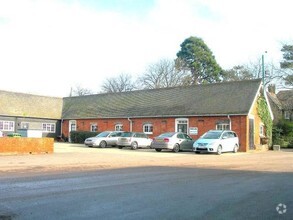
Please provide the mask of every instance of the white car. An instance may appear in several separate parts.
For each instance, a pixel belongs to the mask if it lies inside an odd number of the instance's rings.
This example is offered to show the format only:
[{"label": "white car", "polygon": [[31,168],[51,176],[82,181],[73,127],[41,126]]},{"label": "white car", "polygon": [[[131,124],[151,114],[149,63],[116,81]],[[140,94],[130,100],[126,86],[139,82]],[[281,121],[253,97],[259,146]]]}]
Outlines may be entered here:
[{"label": "white car", "polygon": [[149,148],[151,144],[152,140],[152,139],[148,137],[145,133],[139,132],[124,132],[121,137],[118,138],[117,144],[119,149],[121,149],[124,147],[131,147],[132,150],[135,150],[139,148]]},{"label": "white car", "polygon": [[87,138],[84,142],[84,144],[89,147],[99,147],[104,148],[108,146],[116,146],[118,138],[122,135],[123,131],[104,131],[97,135],[98,136]]},{"label": "white car", "polygon": [[194,142],[193,147],[193,151],[196,153],[206,152],[211,153],[216,153],[219,155],[223,152],[232,152],[236,153],[238,151],[239,147],[239,139],[236,133],[232,131],[226,130],[211,130],[207,132],[197,140]]}]

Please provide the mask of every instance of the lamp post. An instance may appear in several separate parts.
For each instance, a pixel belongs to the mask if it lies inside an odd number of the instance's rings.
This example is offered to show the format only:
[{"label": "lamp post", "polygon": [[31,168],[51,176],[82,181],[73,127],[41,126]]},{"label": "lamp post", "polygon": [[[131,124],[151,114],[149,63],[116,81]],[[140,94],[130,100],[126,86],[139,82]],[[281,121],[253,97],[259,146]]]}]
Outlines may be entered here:
[{"label": "lamp post", "polygon": [[[264,54],[262,54],[262,77],[263,89],[263,93],[265,93],[265,76],[264,61]],[[267,53],[267,51],[264,52]]]}]

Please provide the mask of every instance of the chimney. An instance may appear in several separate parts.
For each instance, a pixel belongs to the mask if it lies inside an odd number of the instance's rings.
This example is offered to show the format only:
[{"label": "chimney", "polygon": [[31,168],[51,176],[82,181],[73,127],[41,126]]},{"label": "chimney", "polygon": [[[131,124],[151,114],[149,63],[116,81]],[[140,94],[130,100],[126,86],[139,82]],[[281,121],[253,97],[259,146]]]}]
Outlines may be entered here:
[{"label": "chimney", "polygon": [[268,92],[271,94],[275,94],[276,90],[276,85],[274,84],[270,84],[268,87]]}]

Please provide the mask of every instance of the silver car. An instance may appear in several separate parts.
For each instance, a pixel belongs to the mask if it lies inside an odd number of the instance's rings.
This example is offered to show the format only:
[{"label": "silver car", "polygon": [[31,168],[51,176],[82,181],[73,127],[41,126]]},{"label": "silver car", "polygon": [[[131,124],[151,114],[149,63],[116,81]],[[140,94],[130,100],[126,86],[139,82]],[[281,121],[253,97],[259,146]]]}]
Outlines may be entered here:
[{"label": "silver car", "polygon": [[120,136],[122,137],[119,137],[117,142],[118,148],[122,149],[124,147],[131,147],[132,150],[135,150],[139,148],[149,148],[151,144],[152,140],[152,139],[148,137],[145,133],[141,132],[125,132]]},{"label": "silver car", "polygon": [[85,145],[91,147],[99,147],[104,148],[108,146],[116,146],[118,138],[122,135],[123,131],[106,131],[102,132],[94,137],[87,138],[84,142]]},{"label": "silver car", "polygon": [[193,149],[194,152],[197,153],[205,152],[216,153],[219,155],[223,152],[232,152],[236,153],[238,151],[239,147],[239,139],[236,133],[232,131],[224,130],[210,130],[203,135],[197,140],[194,142]]},{"label": "silver car", "polygon": [[192,149],[194,141],[190,136],[184,133],[180,132],[167,132],[169,133],[164,133],[154,138],[154,139],[151,145],[151,148],[155,149],[158,152],[162,151],[164,149],[171,150],[175,152],[184,151],[192,151]]}]

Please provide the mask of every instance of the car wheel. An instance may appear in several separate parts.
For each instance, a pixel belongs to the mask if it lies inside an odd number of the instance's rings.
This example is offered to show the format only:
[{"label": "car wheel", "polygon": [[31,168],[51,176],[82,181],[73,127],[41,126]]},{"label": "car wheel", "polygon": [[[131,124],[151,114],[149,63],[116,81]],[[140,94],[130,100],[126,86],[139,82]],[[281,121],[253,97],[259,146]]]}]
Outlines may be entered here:
[{"label": "car wheel", "polygon": [[200,154],[200,152],[199,151],[195,151],[195,154]]},{"label": "car wheel", "polygon": [[217,150],[217,154],[220,155],[222,154],[222,147],[223,146],[219,145]]},{"label": "car wheel", "polygon": [[174,152],[176,153],[180,151],[180,146],[177,144],[176,144],[173,149],[173,153]]},{"label": "car wheel", "polygon": [[102,141],[100,144],[101,149],[102,148],[105,148],[107,145],[106,141]]},{"label": "car wheel", "polygon": [[236,143],[233,149],[233,153],[237,153],[238,152],[238,148],[239,148],[237,144]]},{"label": "car wheel", "polygon": [[161,152],[163,150],[161,149],[154,149],[158,152]]},{"label": "car wheel", "polygon": [[132,150],[136,150],[138,147],[138,146],[137,142],[132,142],[131,144],[131,148]]},{"label": "car wheel", "polygon": [[118,146],[119,150],[120,149],[124,148],[122,146]]}]

